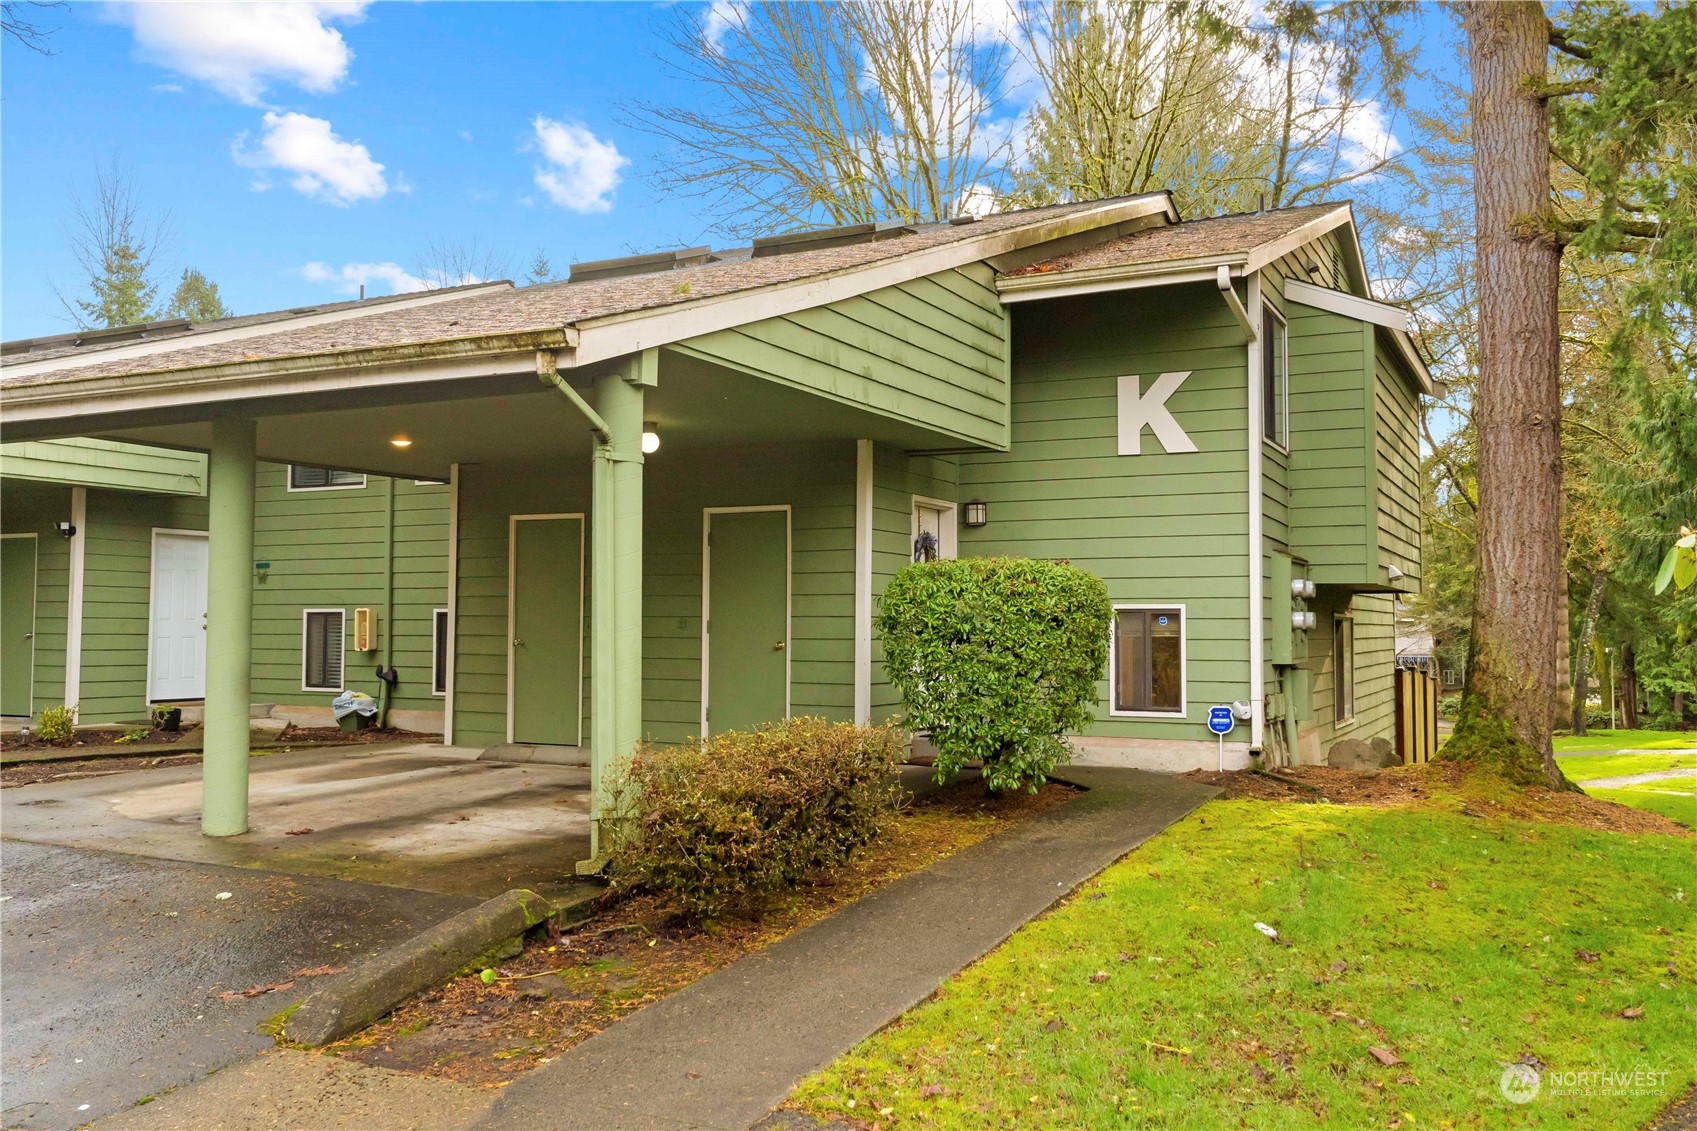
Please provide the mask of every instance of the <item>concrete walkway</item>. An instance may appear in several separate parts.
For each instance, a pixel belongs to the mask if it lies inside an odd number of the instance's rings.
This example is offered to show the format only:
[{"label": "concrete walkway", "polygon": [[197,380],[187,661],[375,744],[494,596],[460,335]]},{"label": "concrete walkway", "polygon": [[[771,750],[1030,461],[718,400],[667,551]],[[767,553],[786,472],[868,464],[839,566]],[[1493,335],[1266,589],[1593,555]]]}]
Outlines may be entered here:
[{"label": "concrete walkway", "polygon": [[928,997],[946,979],[987,952],[1063,896],[1219,791],[1171,776],[1123,769],[1067,767],[1065,777],[1091,790],[1079,798],[895,882],[832,915],[643,1009],[505,1088],[479,1128],[572,1129],[748,1128],[783,1100],[795,1083]]},{"label": "concrete walkway", "polygon": [[1697,777],[1697,768],[1677,768],[1668,770],[1642,773],[1609,778],[1588,779],[1579,783],[1582,787],[1601,788],[1617,788],[1660,781]]}]

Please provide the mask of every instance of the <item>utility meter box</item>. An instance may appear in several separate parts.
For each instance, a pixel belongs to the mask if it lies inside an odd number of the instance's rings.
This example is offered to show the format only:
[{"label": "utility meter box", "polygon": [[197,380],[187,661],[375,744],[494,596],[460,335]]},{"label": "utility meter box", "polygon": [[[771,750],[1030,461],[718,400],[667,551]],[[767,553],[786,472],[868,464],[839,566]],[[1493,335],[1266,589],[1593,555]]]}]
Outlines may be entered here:
[{"label": "utility meter box", "polygon": [[353,625],[353,647],[355,651],[368,652],[375,651],[378,646],[378,625],[375,611],[366,607],[354,608]]}]

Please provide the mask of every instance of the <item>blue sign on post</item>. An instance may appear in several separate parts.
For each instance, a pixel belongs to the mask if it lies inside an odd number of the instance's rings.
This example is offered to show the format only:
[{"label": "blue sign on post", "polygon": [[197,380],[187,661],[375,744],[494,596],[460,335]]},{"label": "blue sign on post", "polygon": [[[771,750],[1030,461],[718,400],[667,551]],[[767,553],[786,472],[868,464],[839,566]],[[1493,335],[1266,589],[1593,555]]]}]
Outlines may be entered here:
[{"label": "blue sign on post", "polygon": [[1210,731],[1218,735],[1223,736],[1234,729],[1236,720],[1230,706],[1214,706],[1209,709],[1208,724]]}]

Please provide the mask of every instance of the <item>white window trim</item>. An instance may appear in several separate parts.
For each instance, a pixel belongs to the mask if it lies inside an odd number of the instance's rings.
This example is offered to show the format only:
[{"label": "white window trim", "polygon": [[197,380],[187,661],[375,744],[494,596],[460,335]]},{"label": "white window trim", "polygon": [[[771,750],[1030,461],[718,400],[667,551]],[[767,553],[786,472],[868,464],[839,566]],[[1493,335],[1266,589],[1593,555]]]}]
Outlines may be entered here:
[{"label": "white window trim", "polygon": [[[1174,720],[1188,718],[1188,613],[1186,605],[1181,602],[1121,603],[1112,605],[1114,615],[1110,623],[1109,687],[1108,701],[1110,716],[1118,718],[1150,718]],[[1175,610],[1180,614],[1180,705],[1177,711],[1142,711],[1120,710],[1114,706],[1118,664],[1117,633],[1118,613],[1122,611],[1152,611]]]},{"label": "white window trim", "polygon": [[[1353,612],[1333,614],[1331,657],[1333,664],[1333,733],[1352,729],[1359,721],[1356,701],[1356,685],[1355,644],[1353,630],[1355,618]],[[1342,673],[1339,669],[1338,624],[1348,622],[1351,626],[1351,647],[1350,654],[1351,666],[1350,679],[1351,691],[1350,701],[1351,714],[1339,720],[1336,713]]]},{"label": "white window trim", "polygon": [[951,560],[958,557],[958,516],[956,503],[915,494],[911,496],[910,511],[910,535],[908,543],[908,558],[911,565],[913,554],[913,547],[919,537],[918,508],[922,505],[941,510],[945,516],[940,525],[939,537],[938,560]]},{"label": "white window trim", "polygon": [[[298,487],[294,485],[292,471],[296,465],[288,463],[285,467],[285,486],[288,493],[307,493],[331,491],[362,490],[368,485],[368,478],[364,473],[360,473],[360,481],[356,484],[335,484],[313,487]],[[298,465],[317,467],[321,465]],[[340,469],[326,468],[325,470],[342,470]]]},{"label": "white window trim", "polygon": [[433,608],[431,615],[432,629],[431,656],[432,672],[432,696],[446,698],[450,664],[448,654],[443,651],[443,690],[436,690],[436,676],[435,663],[436,657],[442,646],[443,629],[447,626],[445,622],[451,620],[448,607]]},{"label": "white window trim", "polygon": [[[301,691],[306,692],[333,693],[339,694],[346,690],[347,617],[345,608],[303,608],[301,623]],[[342,654],[341,670],[343,686],[334,688],[313,686],[307,682],[307,642],[308,622],[311,614],[337,613],[341,618]]]},{"label": "white window trim", "polygon": [[1261,425],[1263,443],[1270,445],[1283,454],[1289,456],[1290,425],[1291,377],[1289,363],[1289,338],[1288,321],[1277,307],[1264,300],[1262,306],[1264,312],[1271,315],[1280,328],[1277,337],[1281,353],[1282,394],[1280,430],[1282,440],[1265,436],[1264,420]]},{"label": "white window trim", "polygon": [[765,512],[783,512],[786,522],[786,541],[785,686],[784,718],[790,718],[792,710],[792,679],[794,651],[793,612],[794,588],[793,557],[793,512],[790,504],[703,508],[702,539],[702,592],[700,649],[701,664],[700,715],[700,736],[709,735],[710,637],[709,629],[711,617],[711,518],[717,514]]}]

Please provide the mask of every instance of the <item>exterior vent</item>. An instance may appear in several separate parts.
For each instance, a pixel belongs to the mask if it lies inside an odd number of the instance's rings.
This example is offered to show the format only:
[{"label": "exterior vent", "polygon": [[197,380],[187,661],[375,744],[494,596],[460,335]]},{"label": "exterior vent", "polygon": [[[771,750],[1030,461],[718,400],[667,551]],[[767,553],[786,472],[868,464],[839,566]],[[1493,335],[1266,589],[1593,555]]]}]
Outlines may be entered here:
[{"label": "exterior vent", "polygon": [[903,222],[893,221],[808,230],[753,239],[753,258],[874,242],[914,234],[915,228]]},{"label": "exterior vent", "polygon": [[711,260],[711,248],[703,246],[611,259],[575,263],[570,265],[568,282],[577,282],[654,273],[704,264]]}]

